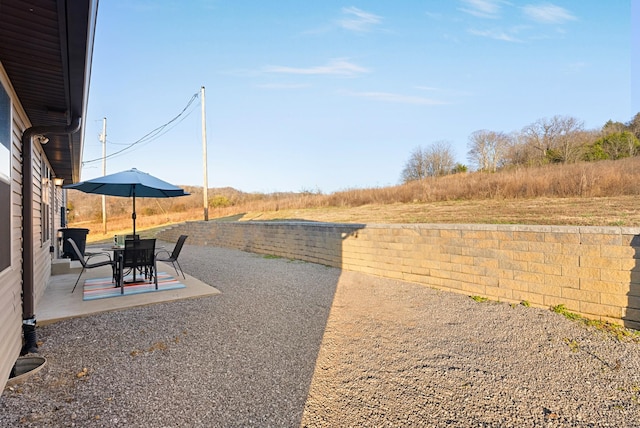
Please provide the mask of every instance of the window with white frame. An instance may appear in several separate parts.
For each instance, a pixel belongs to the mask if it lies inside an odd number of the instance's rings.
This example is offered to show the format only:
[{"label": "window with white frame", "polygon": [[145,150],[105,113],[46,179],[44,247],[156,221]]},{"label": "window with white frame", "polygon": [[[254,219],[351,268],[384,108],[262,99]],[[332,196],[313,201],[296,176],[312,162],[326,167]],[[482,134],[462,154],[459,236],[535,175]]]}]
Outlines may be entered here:
[{"label": "window with white frame", "polygon": [[50,202],[52,197],[51,192],[52,181],[51,172],[47,164],[43,158],[41,164],[41,242],[43,243],[47,242],[50,238],[51,213]]},{"label": "window with white frame", "polygon": [[12,245],[11,232],[11,149],[12,145],[11,140],[11,100],[5,88],[0,83],[0,271],[1,271],[11,266],[11,249]]}]

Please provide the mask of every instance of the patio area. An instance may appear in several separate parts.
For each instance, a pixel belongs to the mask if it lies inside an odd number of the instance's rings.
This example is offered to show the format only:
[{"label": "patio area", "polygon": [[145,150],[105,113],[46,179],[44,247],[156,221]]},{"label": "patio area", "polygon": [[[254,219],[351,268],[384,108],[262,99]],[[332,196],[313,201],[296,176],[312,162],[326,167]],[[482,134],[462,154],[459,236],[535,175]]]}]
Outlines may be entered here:
[{"label": "patio area", "polygon": [[[111,276],[111,267],[106,266],[85,270],[74,293],[70,292],[82,268],[78,261],[56,260],[54,270],[46,290],[38,307],[38,316],[37,321],[40,326],[67,319],[99,313],[179,300],[220,294],[219,290],[214,287],[186,274],[184,278],[176,274],[173,265],[157,262],[158,273],[165,272],[180,281],[186,287],[177,289],[163,290],[92,300],[83,300],[83,285],[86,280],[109,277]],[[99,249],[100,245],[94,248],[88,247],[88,251]],[[68,264],[68,268],[64,265]]]}]

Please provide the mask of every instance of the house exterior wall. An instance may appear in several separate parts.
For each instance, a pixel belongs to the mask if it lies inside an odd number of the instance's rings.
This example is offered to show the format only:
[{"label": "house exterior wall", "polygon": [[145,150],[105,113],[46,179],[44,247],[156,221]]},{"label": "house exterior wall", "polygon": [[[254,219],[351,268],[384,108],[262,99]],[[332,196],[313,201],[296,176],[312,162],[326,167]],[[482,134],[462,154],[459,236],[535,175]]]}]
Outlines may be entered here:
[{"label": "house exterior wall", "polygon": [[526,301],[533,306],[548,307],[563,304],[569,310],[591,318],[619,323],[640,330],[640,228],[443,224],[396,225],[364,225],[303,222],[215,222],[186,222],[158,234],[159,239],[174,241],[182,234],[188,235],[188,244],[217,246],[308,261],[378,276],[417,283],[440,289],[515,303]]},{"label": "house exterior wall", "polygon": [[[33,200],[34,220],[33,224],[34,272],[34,286],[36,314],[36,319],[38,305],[43,295],[51,275],[51,258],[50,247],[53,243],[51,233],[54,222],[52,218],[51,205],[53,201],[52,194],[52,180],[51,169],[39,145],[34,143],[33,152],[33,169],[34,179]],[[44,223],[48,225],[43,228]],[[45,200],[46,205],[42,206]]]},{"label": "house exterior wall", "polygon": [[0,380],[6,380],[9,376],[12,367],[19,354],[22,343],[22,332],[21,273],[22,264],[21,229],[22,219],[21,182],[21,124],[16,109],[14,97],[3,69],[0,66],[0,82],[11,98],[11,122],[11,205],[9,214],[11,223],[10,232],[10,242],[2,242],[0,251],[11,251],[11,265],[0,272]]},{"label": "house exterior wall", "polygon": [[[30,126],[27,118],[12,88],[4,70],[0,63],[0,83],[11,98],[11,206],[9,211],[10,223],[10,242],[0,242],[0,251],[11,251],[11,265],[0,272],[0,384],[4,385],[19,354],[22,346],[22,256],[23,252],[22,239],[22,158],[22,133]],[[40,186],[42,164],[49,165],[41,147],[36,143],[33,148],[33,160],[34,187],[32,191],[34,195],[34,280],[36,300],[36,308],[43,295],[50,277],[51,256],[49,250],[53,236],[50,232],[43,240],[41,233],[41,222],[44,216],[41,212],[42,190]],[[55,220],[51,219],[53,225]]]}]

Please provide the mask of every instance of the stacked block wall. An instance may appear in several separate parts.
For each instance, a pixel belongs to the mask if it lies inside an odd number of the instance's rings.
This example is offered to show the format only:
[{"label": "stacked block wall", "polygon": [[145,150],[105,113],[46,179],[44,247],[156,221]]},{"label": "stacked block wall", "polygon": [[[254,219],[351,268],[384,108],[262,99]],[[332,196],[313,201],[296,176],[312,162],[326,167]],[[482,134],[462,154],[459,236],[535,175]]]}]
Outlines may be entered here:
[{"label": "stacked block wall", "polygon": [[307,261],[383,277],[423,284],[435,288],[516,303],[526,301],[535,306],[546,307],[562,304],[569,310],[593,318],[621,323],[640,330],[640,228],[503,225],[446,225],[442,224],[390,225],[340,224],[303,222],[212,222],[186,222],[160,233],[158,238],[173,241],[181,234],[190,235],[187,243],[225,247]]}]

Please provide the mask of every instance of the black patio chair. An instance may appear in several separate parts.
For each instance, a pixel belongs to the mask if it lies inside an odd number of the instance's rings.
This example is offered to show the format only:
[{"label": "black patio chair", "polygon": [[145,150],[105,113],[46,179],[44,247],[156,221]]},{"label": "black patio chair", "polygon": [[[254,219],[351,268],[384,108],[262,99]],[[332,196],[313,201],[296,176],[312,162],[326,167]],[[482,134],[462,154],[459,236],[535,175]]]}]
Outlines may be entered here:
[{"label": "black patio chair", "polygon": [[[92,253],[85,258],[85,254],[82,254],[74,240],[72,238],[68,238],[67,241],[71,246],[82,266],[83,267],[73,287],[72,292],[73,293],[78,283],[80,278],[86,269],[89,269],[103,266],[112,265],[112,274],[115,282],[117,280],[116,275],[116,262],[111,258],[110,254],[105,252],[99,253]],[[91,259],[100,255],[107,256],[109,260],[104,260],[92,263],[88,263]]]},{"label": "black patio chair", "polygon": [[156,239],[131,239],[125,241],[122,264],[120,271],[120,284],[122,285],[121,294],[124,294],[124,269],[130,268],[133,273],[134,282],[137,271],[147,279],[153,279],[155,284],[155,288],[158,289],[158,283],[155,262],[155,243]]},{"label": "black patio chair", "polygon": [[171,253],[167,250],[160,250],[156,255],[156,261],[171,262],[178,276],[178,267],[182,275],[185,280],[186,278],[183,271],[178,261],[178,258],[185,241],[188,236],[186,235],[181,235],[178,239]]}]

